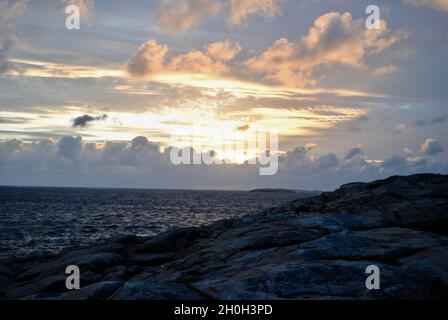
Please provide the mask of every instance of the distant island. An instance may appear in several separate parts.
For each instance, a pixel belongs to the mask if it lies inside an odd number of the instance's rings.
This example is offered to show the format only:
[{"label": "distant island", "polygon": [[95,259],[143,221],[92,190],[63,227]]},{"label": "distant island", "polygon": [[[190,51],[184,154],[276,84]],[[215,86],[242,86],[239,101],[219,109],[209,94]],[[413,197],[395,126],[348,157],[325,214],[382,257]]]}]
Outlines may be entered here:
[{"label": "distant island", "polygon": [[251,192],[259,192],[278,193],[297,193],[301,195],[308,195],[311,197],[316,196],[322,193],[322,191],[316,190],[306,190],[286,189],[266,188],[261,188],[259,189],[255,189],[248,191]]},{"label": "distant island", "polygon": [[277,188],[261,188],[259,189],[254,189],[249,191],[249,192],[256,193],[295,193],[299,195],[297,196],[301,198],[304,197],[311,197],[316,196],[322,193],[322,191],[312,190],[314,191],[304,190],[283,189]]},{"label": "distant island", "polygon": [[295,191],[294,190],[286,189],[280,189],[267,188],[263,188],[259,189],[256,189],[248,191],[253,193],[257,192],[270,193],[295,193]]}]

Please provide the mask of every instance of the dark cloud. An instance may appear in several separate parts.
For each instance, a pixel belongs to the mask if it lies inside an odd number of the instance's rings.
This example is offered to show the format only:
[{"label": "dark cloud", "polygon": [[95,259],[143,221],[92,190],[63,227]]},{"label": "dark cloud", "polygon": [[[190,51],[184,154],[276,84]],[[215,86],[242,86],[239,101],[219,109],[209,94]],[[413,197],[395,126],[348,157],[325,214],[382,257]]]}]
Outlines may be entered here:
[{"label": "dark cloud", "polygon": [[345,160],[349,160],[355,158],[355,157],[363,155],[363,151],[362,147],[358,146],[359,147],[354,147],[350,149],[347,153],[345,157]]},{"label": "dark cloud", "polygon": [[363,124],[368,122],[371,119],[366,115],[362,115],[348,122],[348,131],[351,133],[358,133],[363,132],[363,127],[362,129]]},{"label": "dark cloud", "polygon": [[442,152],[444,152],[444,148],[441,146],[439,142],[433,139],[427,139],[421,146],[420,152],[425,155],[435,156],[436,155]]},{"label": "dark cloud", "polygon": [[329,153],[329,154],[321,156],[317,159],[315,169],[319,170],[317,171],[323,170],[336,168],[339,164],[340,161],[337,156],[333,153]]},{"label": "dark cloud", "polygon": [[134,138],[131,142],[131,147],[134,148],[143,148],[149,145],[149,142],[147,138],[142,136],[141,136]]},{"label": "dark cloud", "polygon": [[98,121],[103,121],[107,119],[108,117],[106,114],[99,116],[94,117],[86,114],[87,115],[80,116],[74,119],[72,125],[73,128],[84,128],[88,126],[91,122]]},{"label": "dark cloud", "polygon": [[448,119],[448,115],[446,114],[442,114],[444,115],[439,115],[432,118],[433,119],[425,120],[417,120],[413,123],[417,126],[430,126],[440,124],[446,122]]},{"label": "dark cloud", "polygon": [[78,136],[79,137],[64,137],[59,141],[58,148],[58,156],[68,158],[76,158],[76,157],[81,150],[82,148],[82,138]]},{"label": "dark cloud", "polygon": [[408,166],[408,162],[405,157],[394,155],[384,160],[384,161],[382,164],[382,168],[399,170]]}]

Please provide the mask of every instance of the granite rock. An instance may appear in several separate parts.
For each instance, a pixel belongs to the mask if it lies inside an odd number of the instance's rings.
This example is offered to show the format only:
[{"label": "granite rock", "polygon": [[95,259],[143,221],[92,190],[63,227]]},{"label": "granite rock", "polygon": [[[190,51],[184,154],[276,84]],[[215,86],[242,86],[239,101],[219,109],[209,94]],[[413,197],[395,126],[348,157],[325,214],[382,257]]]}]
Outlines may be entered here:
[{"label": "granite rock", "polygon": [[[425,174],[405,177],[394,177],[369,183],[353,183],[345,185],[333,192],[328,192],[309,198],[296,200],[286,205],[254,215],[217,222],[207,226],[172,230],[151,238],[128,236],[118,236],[102,244],[85,248],[71,248],[51,257],[33,257],[0,262],[0,299],[113,299],[122,300],[161,299],[412,299],[448,299],[448,176]],[[72,264],[81,268],[81,290],[67,291],[64,286],[65,267]],[[381,273],[381,290],[366,290],[366,268],[369,264],[379,266]]]}]

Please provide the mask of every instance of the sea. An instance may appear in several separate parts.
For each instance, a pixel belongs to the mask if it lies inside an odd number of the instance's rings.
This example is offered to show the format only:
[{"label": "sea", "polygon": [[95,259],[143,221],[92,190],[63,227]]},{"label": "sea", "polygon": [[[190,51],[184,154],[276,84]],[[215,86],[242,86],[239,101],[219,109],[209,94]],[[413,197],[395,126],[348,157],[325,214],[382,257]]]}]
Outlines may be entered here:
[{"label": "sea", "polygon": [[0,188],[0,259],[41,255],[54,254],[65,248],[90,245],[117,235],[153,236],[173,228],[207,225],[214,221],[256,213],[265,209],[278,206],[298,198],[298,194],[289,192],[206,191],[176,190],[110,189],[84,188],[1,187]]}]

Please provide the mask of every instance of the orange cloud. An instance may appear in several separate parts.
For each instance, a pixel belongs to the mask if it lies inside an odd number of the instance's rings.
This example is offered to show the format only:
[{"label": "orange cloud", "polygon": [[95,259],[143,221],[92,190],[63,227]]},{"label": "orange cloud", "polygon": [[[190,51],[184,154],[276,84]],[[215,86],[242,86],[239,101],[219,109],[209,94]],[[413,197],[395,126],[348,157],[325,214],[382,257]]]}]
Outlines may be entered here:
[{"label": "orange cloud", "polygon": [[168,46],[159,44],[154,40],[150,40],[140,46],[136,54],[129,59],[126,65],[126,69],[128,73],[132,76],[136,78],[145,78],[153,74],[159,72],[163,68],[168,50]]},{"label": "orange cloud", "polygon": [[154,14],[154,18],[157,22],[160,29],[165,31],[176,32],[182,32],[198,25],[206,18],[215,16],[223,12],[227,13],[227,24],[233,27],[246,22],[249,17],[257,15],[265,17],[267,19],[271,19],[280,14],[280,9],[278,4],[279,0],[223,0],[219,1],[213,0],[181,0],[177,1],[169,0],[163,0],[161,4]]},{"label": "orange cloud", "polygon": [[218,60],[223,61],[227,61],[231,60],[237,56],[241,51],[241,47],[239,43],[233,44],[229,41],[227,40],[223,42],[215,42],[207,46],[207,51],[208,55]]},{"label": "orange cloud", "polygon": [[281,11],[278,4],[278,0],[229,0],[229,11],[228,24],[231,26],[235,26],[239,25],[243,23],[251,16],[255,15],[259,15],[264,17],[268,19],[272,19],[281,13]]},{"label": "orange cloud", "polygon": [[230,69],[228,62],[234,59],[240,53],[241,48],[238,43],[234,44],[228,41],[210,43],[203,51],[195,50],[169,58],[168,60],[167,55],[169,50],[167,46],[158,44],[155,40],[150,40],[140,46],[136,54],[129,59],[126,64],[126,69],[129,75],[135,78],[145,79],[157,73],[168,73],[172,72],[205,74],[218,75],[228,73]]},{"label": "orange cloud", "polygon": [[156,11],[154,16],[158,22],[160,29],[167,31],[183,31],[191,28],[199,24],[204,17],[216,15],[221,11],[222,5],[219,1],[211,0],[179,0],[176,5],[172,0],[164,0]]},{"label": "orange cloud", "polygon": [[350,13],[341,14],[336,12],[332,12],[323,15],[315,20],[314,26],[310,28],[307,35],[297,44],[290,42],[284,38],[277,40],[273,46],[259,56],[246,61],[246,65],[251,69],[259,73],[264,74],[267,79],[274,79],[286,85],[294,84],[297,86],[312,85],[317,82],[311,77],[313,71],[317,66],[338,64],[358,68],[364,67],[364,60],[366,56],[383,51],[391,46],[407,35],[403,29],[391,35],[386,22],[382,19],[381,30],[368,30],[364,25],[364,19],[353,19]]}]

